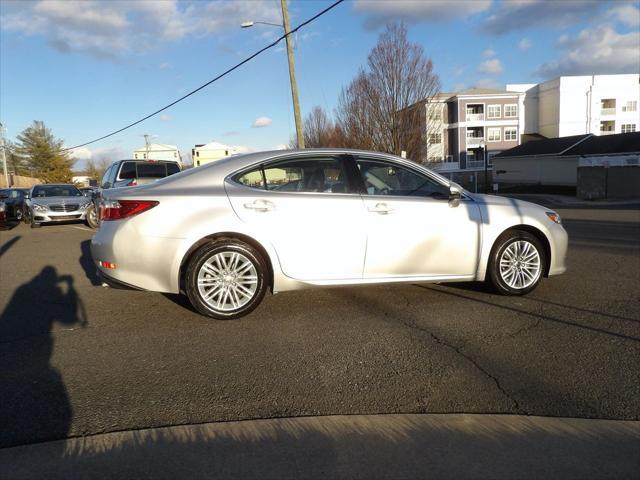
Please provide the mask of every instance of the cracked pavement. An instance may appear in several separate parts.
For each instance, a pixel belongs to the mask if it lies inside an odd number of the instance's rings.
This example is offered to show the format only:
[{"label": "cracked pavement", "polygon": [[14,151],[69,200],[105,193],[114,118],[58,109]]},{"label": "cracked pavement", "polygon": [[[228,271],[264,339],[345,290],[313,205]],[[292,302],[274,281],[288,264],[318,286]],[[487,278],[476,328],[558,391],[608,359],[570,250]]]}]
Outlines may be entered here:
[{"label": "cracked pavement", "polygon": [[489,413],[638,420],[640,416],[640,244],[640,210],[582,209],[560,210],[570,235],[568,273],[545,281],[527,297],[499,297],[476,285],[401,285],[313,290],[270,295],[254,313],[240,321],[214,322],[194,313],[177,297],[154,293],[108,289],[95,286],[87,250],[91,232],[78,225],[46,226],[35,231],[21,225],[0,235],[0,447],[127,429],[245,419],[317,415],[393,413]]}]

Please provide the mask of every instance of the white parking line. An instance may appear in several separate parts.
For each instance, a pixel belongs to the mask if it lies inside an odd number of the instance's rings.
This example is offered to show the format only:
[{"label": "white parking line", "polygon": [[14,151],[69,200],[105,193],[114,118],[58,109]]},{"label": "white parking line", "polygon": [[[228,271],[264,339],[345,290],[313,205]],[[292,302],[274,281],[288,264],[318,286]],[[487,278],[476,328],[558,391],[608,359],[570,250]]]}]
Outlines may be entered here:
[{"label": "white parking line", "polygon": [[85,231],[94,232],[94,230],[84,227],[77,226],[71,225],[65,225],[71,228],[75,228],[76,229]]}]

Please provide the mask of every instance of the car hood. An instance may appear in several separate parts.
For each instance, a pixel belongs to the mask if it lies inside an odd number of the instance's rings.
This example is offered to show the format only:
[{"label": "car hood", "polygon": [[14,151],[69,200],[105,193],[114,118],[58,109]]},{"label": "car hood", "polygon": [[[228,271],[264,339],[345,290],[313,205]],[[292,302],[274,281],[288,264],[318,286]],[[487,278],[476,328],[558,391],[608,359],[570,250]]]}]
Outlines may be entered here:
[{"label": "car hood", "polygon": [[551,210],[540,205],[530,202],[507,197],[484,194],[480,194],[465,192],[465,194],[472,198],[476,203],[486,205],[507,206],[511,206],[515,208],[528,208],[539,209],[547,211]]},{"label": "car hood", "polygon": [[41,205],[64,204],[77,204],[82,205],[90,202],[91,201],[88,197],[82,196],[64,197],[60,196],[58,197],[35,197],[30,200],[33,202]]}]

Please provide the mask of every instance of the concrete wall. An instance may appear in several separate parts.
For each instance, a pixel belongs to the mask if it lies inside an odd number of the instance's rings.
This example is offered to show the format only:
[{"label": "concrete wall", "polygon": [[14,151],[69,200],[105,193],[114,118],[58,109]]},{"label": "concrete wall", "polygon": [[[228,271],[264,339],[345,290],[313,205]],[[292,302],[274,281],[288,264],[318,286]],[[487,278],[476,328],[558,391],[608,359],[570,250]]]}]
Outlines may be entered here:
[{"label": "concrete wall", "polygon": [[634,166],[627,167],[578,167],[577,172],[577,197],[590,200],[605,199],[626,199],[624,198],[635,199],[640,198],[640,167]]}]

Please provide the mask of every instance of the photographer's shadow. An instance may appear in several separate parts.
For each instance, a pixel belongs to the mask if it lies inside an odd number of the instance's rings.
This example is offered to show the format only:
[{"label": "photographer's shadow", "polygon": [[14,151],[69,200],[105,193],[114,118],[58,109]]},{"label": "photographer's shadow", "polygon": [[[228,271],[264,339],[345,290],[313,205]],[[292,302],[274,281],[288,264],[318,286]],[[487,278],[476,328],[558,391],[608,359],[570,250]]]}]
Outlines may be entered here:
[{"label": "photographer's shadow", "polygon": [[52,330],[56,324],[69,328],[87,326],[87,321],[83,304],[74,287],[73,277],[59,274],[53,266],[47,266],[30,281],[18,287],[0,317],[0,419],[0,447],[64,438],[68,433],[72,415],[71,407],[61,375],[50,363],[54,344]]}]

